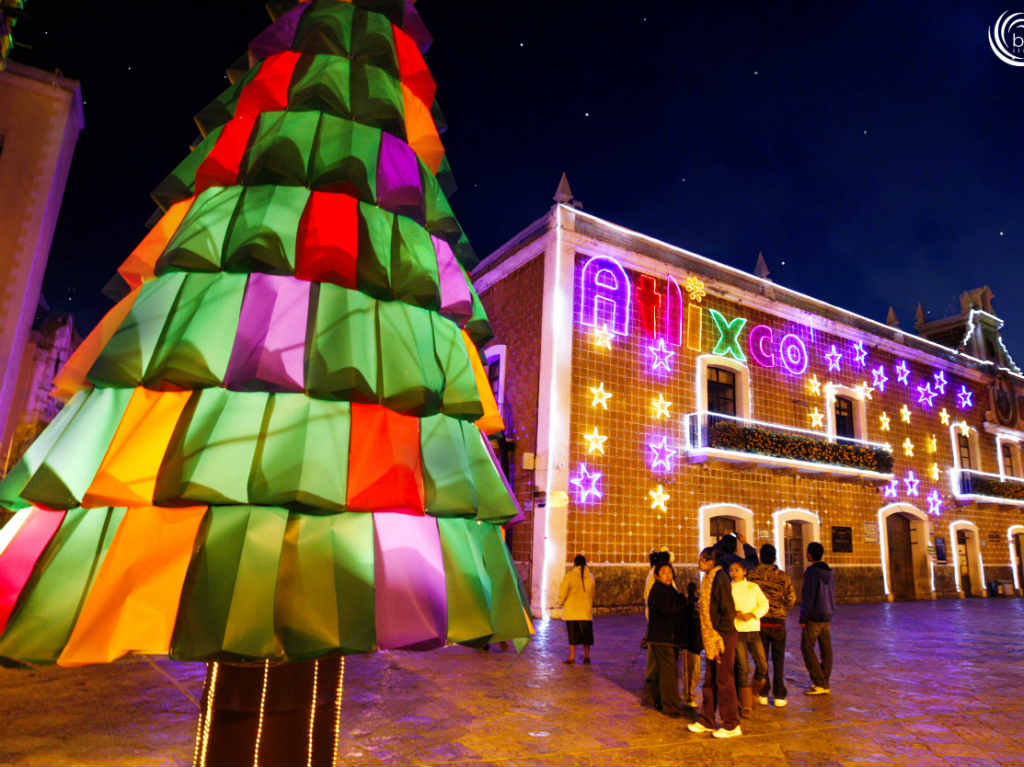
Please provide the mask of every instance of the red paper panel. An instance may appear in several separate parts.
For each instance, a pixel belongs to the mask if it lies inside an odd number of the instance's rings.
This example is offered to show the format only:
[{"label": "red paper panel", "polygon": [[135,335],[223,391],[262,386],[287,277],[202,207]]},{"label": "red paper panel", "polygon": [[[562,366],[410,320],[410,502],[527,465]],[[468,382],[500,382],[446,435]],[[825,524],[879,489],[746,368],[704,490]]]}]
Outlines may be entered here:
[{"label": "red paper panel", "polygon": [[313,191],[301,218],[297,234],[295,276],[301,279],[317,282],[331,282],[347,288],[356,289],[356,266],[358,239],[358,202],[355,198],[342,194]]},{"label": "red paper panel", "polygon": [[351,511],[390,511],[420,515],[424,514],[425,496],[420,456],[419,418],[402,415],[382,406],[351,403],[351,435],[348,472],[347,503]]},{"label": "red paper panel", "polygon": [[436,84],[429,69],[426,64],[415,41],[405,32],[400,28],[393,26],[393,35],[401,80],[428,108],[433,104],[436,93]]},{"label": "red paper panel", "polygon": [[0,634],[4,629],[9,617],[37,562],[58,529],[67,512],[62,511],[46,511],[35,508],[0,556]]},{"label": "red paper panel", "polygon": [[235,117],[255,118],[261,111],[277,111],[286,109],[288,101],[288,90],[300,53],[292,51],[286,51],[270,57],[263,61],[257,74],[242,90],[235,111]]},{"label": "red paper panel", "polygon": [[196,171],[195,186],[195,195],[212,186],[231,186],[236,184],[242,159],[255,123],[255,117],[238,117],[226,123],[212,150]]}]

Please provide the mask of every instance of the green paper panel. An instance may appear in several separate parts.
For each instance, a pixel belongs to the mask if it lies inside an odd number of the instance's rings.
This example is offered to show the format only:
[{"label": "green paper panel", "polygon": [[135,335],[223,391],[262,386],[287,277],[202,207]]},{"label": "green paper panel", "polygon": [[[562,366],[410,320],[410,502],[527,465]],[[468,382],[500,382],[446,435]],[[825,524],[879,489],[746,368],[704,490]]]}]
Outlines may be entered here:
[{"label": "green paper panel", "polygon": [[476,346],[480,348],[493,338],[493,333],[481,301],[471,282],[467,280],[472,298],[472,311],[470,319],[466,323],[464,328]]},{"label": "green paper panel", "polygon": [[369,64],[383,69],[397,78],[399,74],[391,24],[391,20],[384,14],[357,8],[353,21],[351,59]]},{"label": "green paper panel", "polygon": [[372,513],[348,512],[331,516],[334,552],[333,557],[336,592],[340,595],[339,632],[343,649],[355,652],[376,650],[375,598],[374,581],[375,566],[374,559],[375,546]]},{"label": "green paper panel", "polygon": [[318,55],[304,54],[298,61],[288,93],[288,104],[291,111],[309,110],[323,112],[350,119],[352,114],[350,91],[350,63],[348,59],[340,56]]},{"label": "green paper panel", "polygon": [[166,319],[171,311],[187,275],[179,273],[169,273],[144,283],[137,298],[127,316],[94,363],[87,376],[92,383],[99,385],[134,386],[142,381],[144,372],[150,363],[161,336]]},{"label": "green paper panel", "polygon": [[477,257],[464,232],[459,235],[455,243],[451,246],[456,259],[465,267],[471,268],[476,265],[478,261]]},{"label": "green paper panel", "polygon": [[312,307],[313,329],[308,346],[308,359],[306,373],[306,389],[318,397],[376,404],[379,381],[378,369],[376,301],[361,293],[324,282],[318,286],[318,294]]},{"label": "green paper panel", "polygon": [[392,257],[390,271],[391,292],[394,298],[403,302],[437,311],[440,305],[440,288],[436,253],[428,232],[413,220],[397,214],[394,218],[396,224],[393,235]]},{"label": "green paper panel", "polygon": [[269,395],[262,392],[237,392],[211,387],[195,393],[187,406],[169,445],[157,479],[155,494],[158,503],[189,501],[215,504],[248,503],[248,479],[265,415]]},{"label": "green paper panel", "polygon": [[451,642],[469,642],[486,639],[494,632],[491,623],[489,599],[489,575],[480,567],[481,553],[473,537],[467,529],[467,524],[476,525],[473,520],[453,519],[439,519],[438,523],[445,571],[448,621],[447,640]]},{"label": "green paper panel", "polygon": [[93,479],[102,461],[134,391],[134,388],[97,388],[73,418],[22,492],[22,497],[50,508],[67,509],[77,507]]},{"label": "green paper panel", "polygon": [[[446,197],[451,198],[457,190],[457,185],[446,153],[442,158],[441,164],[435,175],[439,185]],[[444,132],[435,115],[435,124],[440,135]]]},{"label": "green paper panel", "polygon": [[207,135],[196,147],[151,194],[152,198],[164,211],[173,204],[192,196],[195,182],[196,171],[211,151],[221,133],[223,127],[218,127]]},{"label": "green paper panel", "polygon": [[425,165],[420,162],[420,176],[422,184],[426,227],[430,233],[444,240],[453,246],[458,241],[462,231],[450,207],[448,201],[433,175]]},{"label": "green paper panel", "polygon": [[222,263],[222,253],[228,229],[240,199],[242,187],[209,187],[198,196],[158,260],[154,270],[158,274],[171,270],[204,271],[219,271]]},{"label": "green paper panel", "polygon": [[250,186],[262,184],[300,186],[307,185],[309,159],[314,150],[314,142],[320,117],[318,112],[278,112],[263,112],[258,119],[241,165],[240,182]]},{"label": "green paper panel", "polygon": [[37,566],[0,640],[0,657],[9,658],[39,664],[54,664],[68,639],[108,548],[125,514],[124,508],[87,510],[79,508],[70,510]]},{"label": "green paper panel", "polygon": [[435,351],[437,362],[444,374],[444,381],[441,412],[453,417],[474,421],[483,416],[483,407],[480,401],[474,371],[461,332],[456,324],[440,315],[431,313],[430,318],[434,332]]},{"label": "green paper panel", "polygon": [[294,271],[296,255],[296,235],[300,219],[310,194],[307,188],[300,186],[250,186],[245,189],[227,237],[223,266],[226,271],[247,272],[255,271],[273,274],[290,274]]},{"label": "green paper panel", "polygon": [[357,262],[356,266],[357,286],[361,291],[378,298],[391,299],[391,286],[392,244],[395,228],[395,215],[371,204],[360,201],[358,208]]},{"label": "green paper panel", "polygon": [[303,14],[297,27],[292,49],[306,52],[348,57],[352,49],[353,19],[355,12],[354,5],[347,3],[339,3],[334,0],[320,1],[311,3],[311,7]]},{"label": "green paper panel", "polygon": [[387,72],[374,66],[358,63],[351,67],[351,103],[353,119],[358,122],[376,127],[404,140],[406,135],[402,92],[398,80]]},{"label": "green paper panel", "polygon": [[467,525],[467,529],[472,533],[476,533],[483,556],[484,565],[490,577],[491,587],[491,620],[494,630],[492,641],[501,641],[530,636],[530,628],[526,618],[517,571],[497,525],[484,523],[477,525]]},{"label": "green paper panel", "polygon": [[318,508],[345,511],[347,472],[351,418],[349,403],[312,399],[303,394],[278,393],[270,396],[249,479],[249,496],[252,502],[265,505],[301,505],[308,508]]},{"label": "green paper panel", "polygon": [[155,386],[163,381],[189,389],[216,386],[223,381],[231,354],[246,284],[247,274],[188,273],[147,370],[145,382]]},{"label": "green paper panel", "polygon": [[470,459],[465,447],[462,430],[458,420],[439,414],[420,419],[420,438],[422,469],[425,493],[425,507],[428,514],[439,517],[452,516],[476,516],[477,499],[470,467]]},{"label": "green paper panel", "polygon": [[405,414],[421,415],[437,413],[441,405],[440,396],[444,383],[443,375],[434,355],[434,340],[429,311],[396,302],[377,302],[381,380],[378,393],[382,404],[394,411]]},{"label": "green paper panel", "polygon": [[509,494],[502,477],[483,441],[484,437],[474,424],[464,421],[459,421],[463,433],[464,443],[469,457],[472,476],[478,499],[477,519],[495,523],[504,523],[511,519],[518,513],[518,509]]},{"label": "green paper panel", "polygon": [[364,202],[376,202],[376,174],[380,140],[380,131],[343,118],[325,114],[320,117],[319,127],[309,167],[308,186],[317,190],[347,193]]},{"label": "green paper panel", "polygon": [[43,464],[48,454],[88,399],[94,390],[82,390],[75,394],[43,431],[30,445],[20,460],[8,473],[0,483],[0,504],[8,508],[24,507],[27,503],[19,497],[27,483]]},{"label": "green paper panel", "polygon": [[205,136],[212,130],[226,123],[232,118],[242,90],[255,76],[259,72],[262,61],[252,68],[245,72],[244,76],[230,86],[199,112],[194,119],[201,133]]}]

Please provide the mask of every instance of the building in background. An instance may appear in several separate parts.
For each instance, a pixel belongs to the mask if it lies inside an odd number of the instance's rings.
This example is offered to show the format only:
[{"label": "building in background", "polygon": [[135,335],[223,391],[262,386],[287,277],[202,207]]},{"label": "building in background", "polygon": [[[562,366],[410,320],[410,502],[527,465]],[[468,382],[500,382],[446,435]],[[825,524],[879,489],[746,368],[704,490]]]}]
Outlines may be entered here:
[{"label": "building in background", "polygon": [[84,123],[80,86],[77,81],[10,61],[0,73],[0,231],[3,235],[0,239],[0,442],[6,452],[21,419],[15,408],[16,390],[22,375],[21,368],[39,300],[41,285],[75,147]]},{"label": "building in background", "polygon": [[1024,500],[1024,377],[1006,351],[988,288],[965,292],[960,315],[927,323],[919,311],[918,335],[875,321],[772,283],[760,258],[757,277],[587,214],[573,205],[565,183],[551,211],[481,262],[472,275],[497,337],[487,358],[500,373],[492,376],[507,415],[511,481],[528,518],[509,532],[509,543],[530,591],[533,611],[540,615],[553,604],[562,574],[575,554],[584,553],[598,576],[597,608],[609,611],[638,608],[650,549],[668,547],[693,578],[698,550],[726,531],[741,531],[752,544],[775,543],[782,566],[799,578],[807,542],[820,540],[836,573],[837,597],[847,601],[986,595],[991,587],[1020,594]]}]

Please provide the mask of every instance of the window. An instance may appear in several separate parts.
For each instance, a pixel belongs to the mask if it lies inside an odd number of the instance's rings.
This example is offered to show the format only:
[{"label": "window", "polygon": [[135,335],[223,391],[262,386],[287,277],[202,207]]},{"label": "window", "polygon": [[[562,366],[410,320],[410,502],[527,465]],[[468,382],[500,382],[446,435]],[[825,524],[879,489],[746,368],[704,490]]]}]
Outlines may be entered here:
[{"label": "window", "polygon": [[945,564],[947,560],[946,545],[946,541],[944,537],[935,537],[935,544],[936,558],[937,562]]},{"label": "window", "polygon": [[720,516],[710,518],[710,530],[712,539],[717,539],[728,534],[736,532],[736,521],[733,517]]},{"label": "window", "polygon": [[483,363],[486,367],[486,374],[498,407],[504,417],[505,388],[507,345],[500,344],[487,347],[484,351]]},{"label": "window", "polygon": [[736,416],[736,393],[735,376],[733,372],[716,367],[707,367],[707,409],[712,412]]},{"label": "window", "polygon": [[972,469],[970,437],[958,432],[956,436],[959,460],[961,469]]},{"label": "window", "polygon": [[1016,476],[1013,452],[1013,445],[1008,442],[1001,442],[1001,452],[1002,458],[1003,474],[1007,476]]},{"label": "window", "polygon": [[834,403],[835,419],[835,432],[838,437],[854,438],[856,435],[854,421],[854,412],[853,401],[847,397],[837,396]]}]

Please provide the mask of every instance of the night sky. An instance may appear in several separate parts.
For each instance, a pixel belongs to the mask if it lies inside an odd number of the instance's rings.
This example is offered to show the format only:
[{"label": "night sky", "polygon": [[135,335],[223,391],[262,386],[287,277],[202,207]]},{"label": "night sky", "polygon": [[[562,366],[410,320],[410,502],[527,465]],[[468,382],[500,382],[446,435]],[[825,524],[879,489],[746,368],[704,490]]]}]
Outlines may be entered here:
[{"label": "night sky", "polygon": [[[1024,68],[1003,64],[990,50],[986,32],[1006,6],[982,1],[969,10],[958,3],[878,2],[862,5],[803,3],[720,4],[568,2],[473,3],[421,0],[418,6],[435,39],[428,56],[449,126],[443,138],[459,188],[451,203],[481,257],[546,212],[563,169],[586,211],[750,272],[762,250],[776,282],[882,321],[891,303],[905,328],[912,329],[918,300],[932,319],[957,312],[960,291],[986,284],[996,293],[995,311],[1007,321],[1007,344],[1018,359],[1024,358],[1024,302],[1018,297],[1024,275],[1024,149]],[[184,155],[197,132],[190,118],[228,84],[222,72],[269,21],[260,2],[110,2],[100,5],[29,1],[18,39],[34,46],[14,58],[82,80],[86,117],[55,237],[43,293],[54,309],[75,312],[80,330],[87,331],[111,304],[99,291],[142,236],[154,206],[147,195]]]}]

